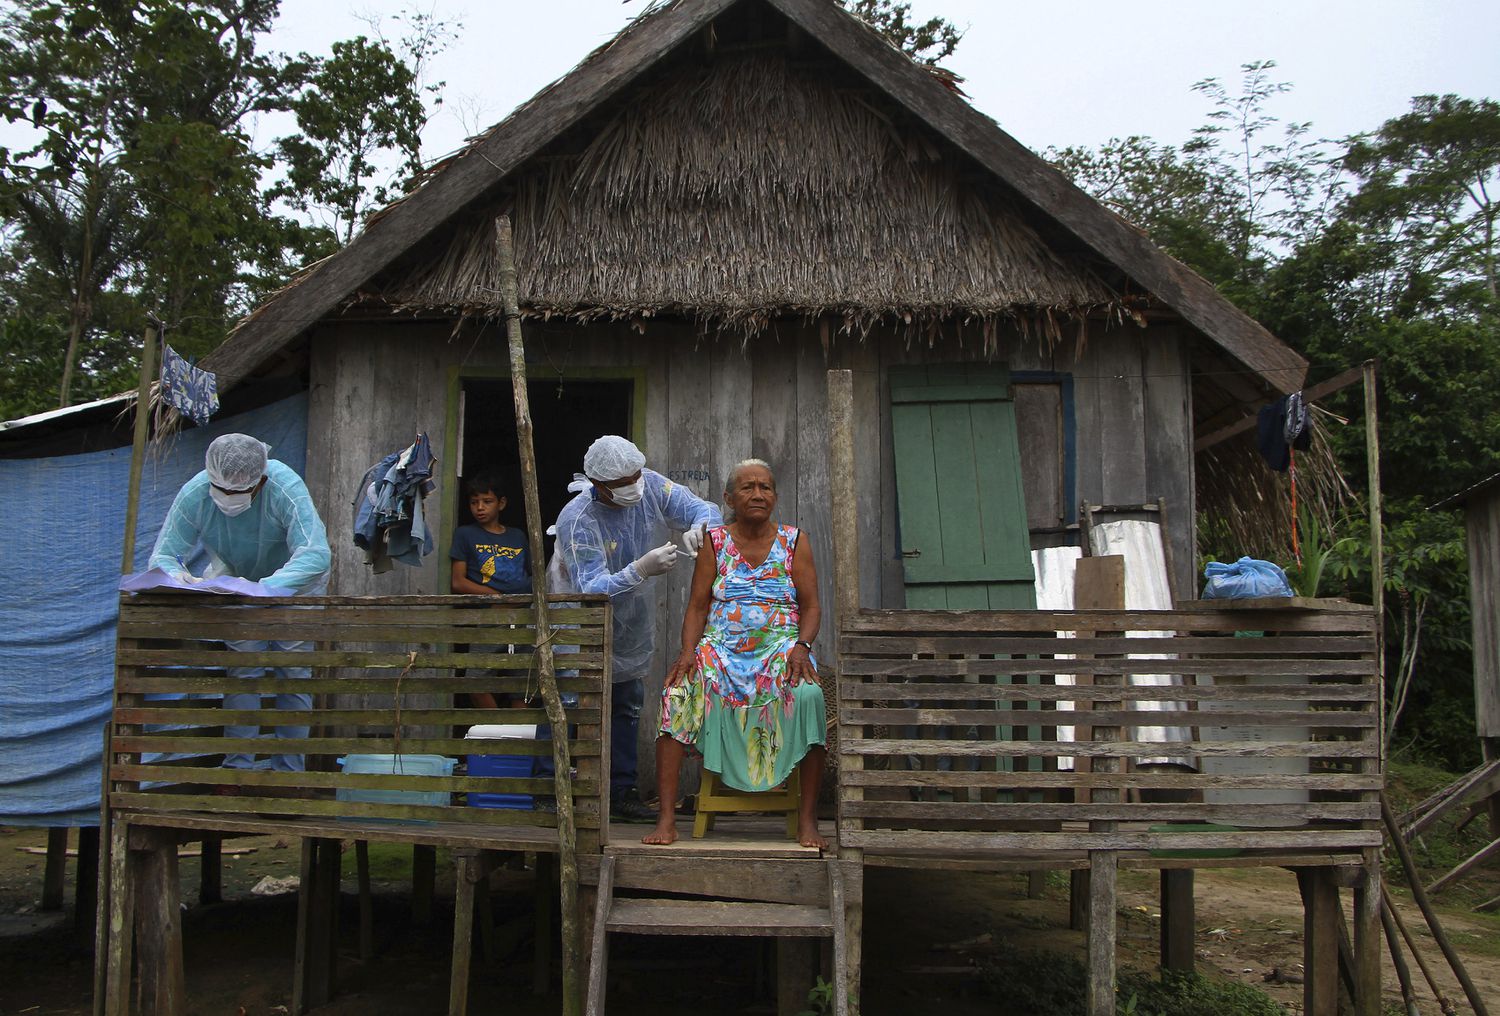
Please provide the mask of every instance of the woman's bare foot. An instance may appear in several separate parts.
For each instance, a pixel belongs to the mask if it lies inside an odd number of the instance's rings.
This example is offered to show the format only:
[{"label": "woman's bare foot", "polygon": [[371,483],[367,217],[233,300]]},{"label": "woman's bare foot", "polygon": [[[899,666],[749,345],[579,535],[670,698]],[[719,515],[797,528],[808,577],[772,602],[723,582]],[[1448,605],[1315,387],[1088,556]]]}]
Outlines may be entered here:
[{"label": "woman's bare foot", "polygon": [[798,836],[800,845],[807,847],[814,847],[820,850],[826,850],[829,846],[828,841],[819,833],[817,818],[799,815],[799,821]]},{"label": "woman's bare foot", "polygon": [[659,845],[669,845],[675,842],[678,837],[674,814],[670,811],[659,812],[657,823],[654,829],[642,837],[642,844]]}]

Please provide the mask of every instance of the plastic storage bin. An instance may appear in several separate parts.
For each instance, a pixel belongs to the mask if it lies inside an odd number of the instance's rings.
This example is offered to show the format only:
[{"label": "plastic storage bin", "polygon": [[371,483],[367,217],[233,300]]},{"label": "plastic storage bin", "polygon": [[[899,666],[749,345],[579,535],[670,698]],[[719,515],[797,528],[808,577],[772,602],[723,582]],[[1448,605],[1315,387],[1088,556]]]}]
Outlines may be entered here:
[{"label": "plastic storage bin", "polygon": [[[339,760],[343,772],[347,774],[367,774],[445,777],[451,775],[457,761],[443,756],[420,754],[355,754]],[[444,790],[429,791],[338,787],[335,794],[337,801],[405,805],[448,806],[451,802],[451,792]]]},{"label": "plastic storage bin", "polygon": [[[473,777],[508,777],[529,778],[533,773],[533,755],[491,755],[472,753],[468,755],[468,776]],[[472,807],[528,810],[533,806],[533,794],[470,791],[467,795],[467,804]],[[468,732],[467,739],[479,741],[490,739],[535,739],[537,726],[533,724],[497,724],[473,726]],[[482,745],[475,745],[476,749],[482,749]]]}]

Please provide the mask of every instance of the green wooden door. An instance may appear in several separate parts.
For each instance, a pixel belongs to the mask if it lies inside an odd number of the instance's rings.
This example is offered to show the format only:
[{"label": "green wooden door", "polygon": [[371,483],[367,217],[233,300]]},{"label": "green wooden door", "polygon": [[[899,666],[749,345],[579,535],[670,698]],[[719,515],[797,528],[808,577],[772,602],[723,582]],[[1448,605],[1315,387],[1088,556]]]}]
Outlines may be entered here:
[{"label": "green wooden door", "polygon": [[889,376],[900,537],[907,606],[914,609],[1034,609],[1034,578],[1014,410],[1007,368],[992,363],[889,368]]}]

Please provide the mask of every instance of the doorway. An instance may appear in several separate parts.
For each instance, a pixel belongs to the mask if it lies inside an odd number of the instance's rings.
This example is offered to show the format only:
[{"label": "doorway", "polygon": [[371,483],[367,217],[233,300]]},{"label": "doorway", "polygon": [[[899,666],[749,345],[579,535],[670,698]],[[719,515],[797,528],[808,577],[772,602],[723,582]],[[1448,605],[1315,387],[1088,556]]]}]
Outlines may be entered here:
[{"label": "doorway", "polygon": [[[446,541],[456,526],[472,522],[463,490],[464,478],[486,472],[495,475],[508,502],[499,521],[529,531],[532,525],[549,528],[573,494],[566,489],[576,472],[581,472],[584,452],[601,434],[622,434],[642,444],[636,421],[643,420],[644,374],[622,369],[611,376],[530,379],[528,387],[538,479],[541,520],[527,520],[517,440],[512,381],[509,374],[457,377],[456,405],[450,415],[455,473],[445,503]],[[545,539],[545,552],[551,554],[551,538]]]}]

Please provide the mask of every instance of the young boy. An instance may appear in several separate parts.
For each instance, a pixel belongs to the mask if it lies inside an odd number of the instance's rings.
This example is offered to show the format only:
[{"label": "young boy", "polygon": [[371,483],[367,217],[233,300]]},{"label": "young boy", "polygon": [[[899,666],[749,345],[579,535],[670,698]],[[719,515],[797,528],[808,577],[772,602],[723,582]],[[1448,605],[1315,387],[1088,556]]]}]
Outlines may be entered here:
[{"label": "young boy", "polygon": [[466,481],[465,487],[473,523],[459,526],[454,533],[450,554],[452,562],[451,591],[456,594],[502,594],[529,593],[531,589],[529,558],[525,531],[500,524],[499,516],[508,503],[493,475],[482,472]]},{"label": "young boy", "polygon": [[[452,564],[451,591],[456,594],[483,594],[496,595],[531,592],[529,557],[525,530],[502,525],[498,517],[508,503],[492,473],[479,473],[464,483],[473,524],[461,525],[455,530],[450,551]],[[471,706],[482,708],[496,709],[499,704],[493,694],[480,692],[468,695]],[[495,651],[499,647],[475,647],[475,651]]]}]

